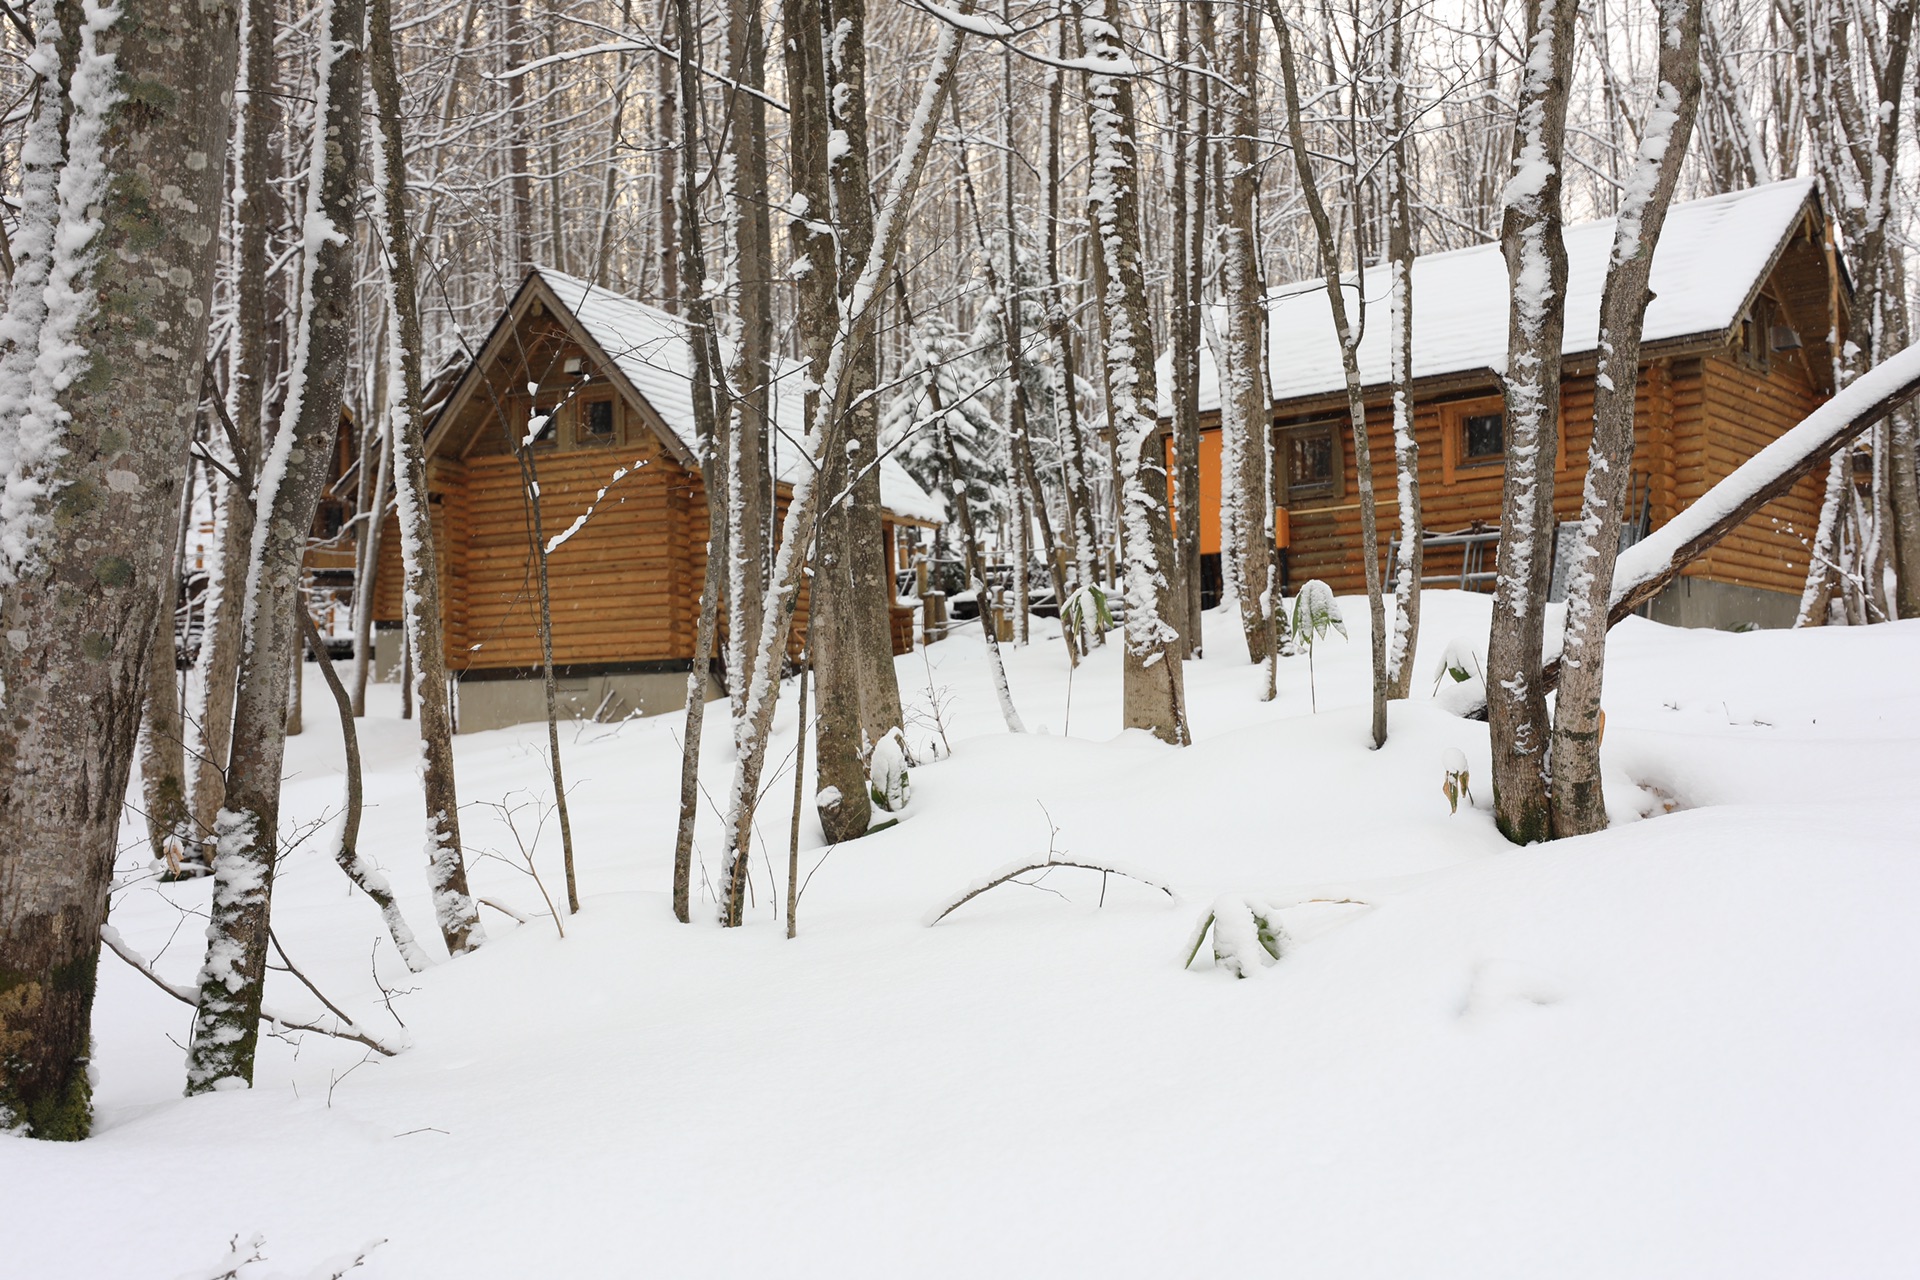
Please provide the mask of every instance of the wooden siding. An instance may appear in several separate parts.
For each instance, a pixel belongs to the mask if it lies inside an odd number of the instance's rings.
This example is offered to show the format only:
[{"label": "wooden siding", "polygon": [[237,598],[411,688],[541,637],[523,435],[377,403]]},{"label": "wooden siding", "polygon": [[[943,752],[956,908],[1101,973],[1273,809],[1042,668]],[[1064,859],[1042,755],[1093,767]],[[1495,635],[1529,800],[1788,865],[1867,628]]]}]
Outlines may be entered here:
[{"label": "wooden siding", "polygon": [[[1652,527],[1658,529],[1764,446],[1810,413],[1823,399],[1802,352],[1778,353],[1764,370],[1730,351],[1657,360],[1643,369],[1637,396],[1632,519],[1646,502]],[[1463,461],[1455,439],[1463,409],[1477,411],[1499,392],[1485,384],[1415,404],[1423,519],[1428,532],[1457,532],[1478,525],[1499,527],[1504,463]],[[1822,481],[1814,475],[1749,521],[1686,572],[1692,577],[1783,592],[1799,591],[1808,564],[1804,540],[1817,520]],[[1333,497],[1295,503],[1289,509],[1288,589],[1318,577],[1341,593],[1363,593],[1357,472],[1350,444],[1339,451],[1345,474]],[[1554,510],[1561,522],[1578,518],[1592,429],[1593,373],[1572,372],[1562,383],[1562,429],[1555,473]],[[1374,458],[1381,563],[1398,531],[1390,405],[1384,399],[1368,404],[1368,441]],[[1341,408],[1277,417],[1276,432],[1307,423],[1334,422],[1343,436],[1349,431]],[[1203,516],[1217,541],[1218,476],[1202,476]],[[1430,554],[1425,574],[1438,577],[1461,569],[1460,550]],[[1202,455],[1217,471],[1218,445]],[[1490,548],[1483,569],[1493,568]],[[1218,436],[1209,426],[1202,439]]]},{"label": "wooden siding", "polygon": [[[556,664],[684,663],[692,659],[705,566],[707,506],[700,476],[681,467],[657,442],[643,437],[616,459],[603,449],[556,452],[538,458],[542,530],[549,540],[565,531],[607,486],[591,519],[551,554],[548,565]],[[464,463],[433,459],[429,476],[450,673],[538,667],[538,583],[518,462],[511,457],[477,456]],[[397,523],[387,520],[374,602],[377,622],[400,622],[402,568]],[[797,654],[804,643],[807,594],[803,586],[790,653]],[[643,464],[609,487],[615,469],[638,461]]]}]

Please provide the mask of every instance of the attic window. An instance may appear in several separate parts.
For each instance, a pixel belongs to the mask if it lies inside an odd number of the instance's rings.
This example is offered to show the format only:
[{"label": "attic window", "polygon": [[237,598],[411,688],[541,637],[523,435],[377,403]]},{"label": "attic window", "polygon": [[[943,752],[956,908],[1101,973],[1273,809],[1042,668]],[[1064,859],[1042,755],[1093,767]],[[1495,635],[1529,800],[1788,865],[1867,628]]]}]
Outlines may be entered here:
[{"label": "attic window", "polygon": [[1774,330],[1778,321],[1778,308],[1772,299],[1763,295],[1756,298],[1752,307],[1742,319],[1740,325],[1740,354],[1746,362],[1762,371],[1768,368],[1774,345]]},{"label": "attic window", "polygon": [[583,403],[581,418],[581,433],[583,441],[612,441],[615,433],[614,405],[612,399],[597,399]]},{"label": "attic window", "polygon": [[1503,411],[1465,415],[1462,419],[1462,460],[1469,463],[1498,460],[1505,454],[1505,419]]}]

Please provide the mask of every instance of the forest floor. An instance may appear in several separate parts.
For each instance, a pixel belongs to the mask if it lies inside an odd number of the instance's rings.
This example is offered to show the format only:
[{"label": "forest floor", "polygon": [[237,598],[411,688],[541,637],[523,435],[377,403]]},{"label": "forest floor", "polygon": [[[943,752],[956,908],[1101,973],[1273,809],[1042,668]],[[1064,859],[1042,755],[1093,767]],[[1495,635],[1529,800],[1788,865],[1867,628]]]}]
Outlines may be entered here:
[{"label": "forest floor", "polygon": [[[899,660],[921,750],[930,698],[942,701],[951,755],[913,770],[913,799],[898,827],[827,853],[805,820],[799,939],[789,942],[771,904],[783,898],[791,773],[770,780],[747,928],[720,930],[709,890],[684,928],[668,909],[681,717],[562,726],[582,908],[560,939],[532,879],[502,859],[470,856],[475,889],[533,917],[488,916],[485,949],[410,977],[318,831],[285,858],[275,895],[275,932],[312,979],[368,1026],[395,1034],[374,969],[413,1047],[391,1060],[313,1034],[265,1041],[253,1091],[181,1098],[187,1010],[105,955],[96,1012],[98,1136],[74,1146],[0,1140],[0,1274],[28,1278],[324,1277],[364,1255],[355,1277],[796,1276],[1914,1276],[1920,1266],[1920,624],[1743,634],[1674,630],[1631,619],[1613,633],[1605,752],[1616,825],[1601,835],[1523,851],[1503,844],[1491,819],[1486,728],[1434,706],[1432,670],[1449,637],[1486,635],[1485,598],[1429,592],[1415,699],[1394,706],[1388,747],[1367,749],[1365,602],[1343,600],[1352,638],[1322,644],[1312,713],[1305,656],[1284,661],[1275,705],[1221,613],[1208,615],[1212,656],[1187,668],[1195,746],[1178,751],[1119,728],[1119,650],[1109,645],[1071,679],[1057,637],[1009,655],[1012,691],[1031,733],[1003,733],[975,631]],[[414,731],[383,684],[361,729],[369,773],[364,848],[390,869],[415,929],[440,953],[425,894]],[[464,837],[473,852],[515,848],[494,804],[516,804],[526,832],[547,792],[542,725],[459,738]],[[198,968],[207,885],[154,883],[132,822],[112,923],[172,980]],[[1278,906],[1292,945],[1257,981],[1239,981],[1185,945],[1217,894]],[[342,786],[338,723],[309,664],[305,732],[289,744],[286,817],[304,824],[338,812]],[[1173,886],[1179,897],[1077,869],[990,891],[929,928],[927,911],[1009,860],[1042,857],[1111,862]],[[1471,761],[1474,802],[1451,815],[1441,787],[1446,748]],[[549,821],[534,848],[547,893],[564,900],[558,833]],[[730,744],[710,726],[704,785],[724,797]],[[696,891],[720,876],[718,819],[707,814]],[[270,1001],[305,1014],[315,1002],[285,974],[271,975]],[[789,761],[796,717],[789,688],[771,761]]]}]

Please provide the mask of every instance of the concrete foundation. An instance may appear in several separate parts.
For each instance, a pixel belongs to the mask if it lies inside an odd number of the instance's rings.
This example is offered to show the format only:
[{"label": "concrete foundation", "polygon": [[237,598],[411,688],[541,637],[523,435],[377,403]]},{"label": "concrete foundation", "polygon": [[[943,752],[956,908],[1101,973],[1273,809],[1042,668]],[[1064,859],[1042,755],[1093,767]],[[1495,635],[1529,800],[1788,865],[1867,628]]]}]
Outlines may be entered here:
[{"label": "concrete foundation", "polygon": [[[560,717],[567,719],[594,719],[606,724],[637,714],[644,716],[682,709],[686,704],[687,672],[658,671],[555,676]],[[546,713],[543,681],[536,674],[510,679],[463,679],[455,683],[457,733],[477,732],[543,720]],[[708,678],[708,702],[725,695],[718,680]]]},{"label": "concrete foundation", "polygon": [[[559,714],[564,719],[597,719],[609,723],[637,713],[644,716],[682,709],[686,703],[687,671],[681,670],[595,672],[586,674],[555,672]],[[506,678],[469,676],[454,683],[456,731],[462,733],[486,731],[545,719],[544,685],[537,671]],[[391,682],[400,679],[401,630],[390,623],[376,632],[373,675],[376,680]],[[707,701],[725,696],[719,680],[709,677]]]},{"label": "concrete foundation", "polygon": [[1799,597],[1787,593],[1682,576],[1655,598],[1649,607],[1650,619],[1664,624],[1685,627],[1724,629],[1740,628],[1781,629],[1791,627],[1798,612]]}]

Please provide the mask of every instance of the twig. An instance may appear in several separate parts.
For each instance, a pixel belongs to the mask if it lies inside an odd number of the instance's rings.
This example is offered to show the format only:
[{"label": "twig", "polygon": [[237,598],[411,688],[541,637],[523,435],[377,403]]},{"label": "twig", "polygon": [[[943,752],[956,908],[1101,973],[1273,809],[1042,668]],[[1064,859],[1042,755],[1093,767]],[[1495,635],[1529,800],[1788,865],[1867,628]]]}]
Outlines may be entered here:
[{"label": "twig", "polygon": [[[338,1020],[331,1028],[317,1021],[306,1021],[286,1017],[263,1005],[260,1015],[262,1020],[288,1030],[313,1032],[358,1043],[385,1056],[396,1056],[401,1048],[390,1046],[361,1028],[322,997],[322,1001]],[[131,948],[111,925],[102,925],[101,939],[117,956],[140,972],[163,991],[191,1007],[198,1006],[198,990],[171,983],[161,977]],[[317,989],[289,965],[289,970],[319,996]]]},{"label": "twig", "polygon": [[1017,865],[997,871],[987,880],[969,889],[924,920],[929,928],[972,899],[1023,874],[1060,868],[1075,868],[1101,872],[1105,875],[1119,875],[1165,893],[1170,899],[1177,896],[1172,889],[1147,878],[1116,867],[1090,862],[1059,860],[1048,860]]}]

